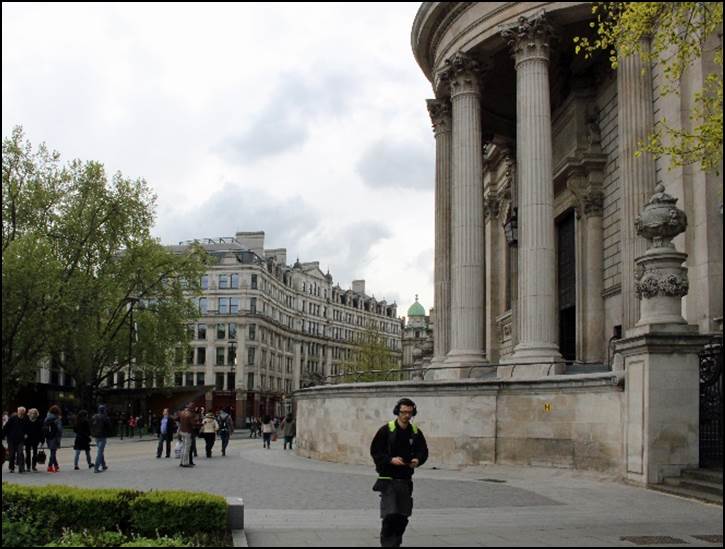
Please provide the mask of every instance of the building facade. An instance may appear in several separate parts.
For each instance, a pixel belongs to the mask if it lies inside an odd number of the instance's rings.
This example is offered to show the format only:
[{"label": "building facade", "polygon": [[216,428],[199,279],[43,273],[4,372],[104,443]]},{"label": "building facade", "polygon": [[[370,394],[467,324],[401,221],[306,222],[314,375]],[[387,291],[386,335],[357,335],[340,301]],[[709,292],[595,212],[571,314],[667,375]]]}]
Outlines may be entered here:
[{"label": "building facade", "polygon": [[[192,343],[185,367],[175,373],[174,386],[214,386],[206,392],[207,408],[233,407],[238,424],[245,417],[267,414],[281,415],[290,409],[292,393],[302,387],[327,382],[335,382],[353,357],[356,343],[370,326],[382,336],[399,365],[402,350],[400,325],[396,304],[377,300],[367,294],[364,280],[353,281],[352,288],[344,289],[333,283],[332,275],[321,271],[317,262],[287,264],[286,249],[264,249],[264,232],[239,232],[233,237],[199,242],[215,260],[202,280],[203,295],[197,299],[200,312],[199,320],[189,327]],[[187,242],[170,248],[180,252],[193,242]]]},{"label": "building facade", "polygon": [[660,183],[677,200],[690,222],[686,233],[674,239],[677,248],[686,252],[690,289],[683,301],[683,317],[703,334],[722,332],[722,175],[702,172],[697,166],[669,169],[668,158],[633,154],[658,120],[683,121],[693,105],[693,95],[713,69],[705,59],[689,67],[682,79],[683,93],[663,96],[663,70],[657,63],[645,63],[637,55],[622,59],[618,71],[612,71],[607,54],[587,59],[574,53],[573,37],[590,34],[591,3],[577,2],[546,3],[426,2],[419,9],[411,34],[414,56],[432,86],[435,97],[427,101],[436,142],[435,238],[435,334],[434,365],[495,367],[498,377],[561,374],[567,361],[595,364],[608,362],[610,341],[632,329],[640,318],[635,259],[645,253],[647,241],[636,234],[634,220]]}]

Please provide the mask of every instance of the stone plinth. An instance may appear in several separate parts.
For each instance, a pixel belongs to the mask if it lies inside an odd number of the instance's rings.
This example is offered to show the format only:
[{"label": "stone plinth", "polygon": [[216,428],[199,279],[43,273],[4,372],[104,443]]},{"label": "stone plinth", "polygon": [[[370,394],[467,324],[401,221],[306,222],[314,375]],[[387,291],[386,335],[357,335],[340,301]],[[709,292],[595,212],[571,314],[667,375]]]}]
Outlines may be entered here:
[{"label": "stone plinth", "polygon": [[623,356],[626,375],[625,388],[625,452],[626,476],[629,480],[646,485],[660,483],[665,476],[678,476],[683,469],[699,466],[699,369],[698,355],[708,339],[697,334],[697,326],[676,324],[637,327],[627,332],[627,337],[617,342],[615,351]]}]

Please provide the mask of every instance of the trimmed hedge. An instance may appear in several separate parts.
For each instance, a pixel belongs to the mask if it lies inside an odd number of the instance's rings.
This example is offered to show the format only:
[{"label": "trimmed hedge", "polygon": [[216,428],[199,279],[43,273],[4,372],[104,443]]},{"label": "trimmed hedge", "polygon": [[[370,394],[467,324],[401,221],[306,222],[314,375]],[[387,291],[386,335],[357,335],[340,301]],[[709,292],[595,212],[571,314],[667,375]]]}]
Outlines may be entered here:
[{"label": "trimmed hedge", "polygon": [[145,492],[123,489],[89,489],[61,486],[23,486],[3,483],[2,498],[3,539],[7,530],[21,538],[29,534],[20,523],[30,520],[35,525],[43,530],[46,538],[60,537],[67,530],[75,532],[103,532],[154,538],[158,536],[184,536],[209,540],[223,539],[227,530],[227,506],[224,497],[209,494],[177,491],[155,491]]},{"label": "trimmed hedge", "polygon": [[176,535],[180,534],[190,536],[198,534],[214,534],[227,531],[227,511],[226,500],[220,496],[212,496],[208,494],[177,491],[169,491],[157,492],[152,491],[141,495],[130,502],[131,520],[131,530],[142,535],[153,535],[157,533],[163,535]]}]

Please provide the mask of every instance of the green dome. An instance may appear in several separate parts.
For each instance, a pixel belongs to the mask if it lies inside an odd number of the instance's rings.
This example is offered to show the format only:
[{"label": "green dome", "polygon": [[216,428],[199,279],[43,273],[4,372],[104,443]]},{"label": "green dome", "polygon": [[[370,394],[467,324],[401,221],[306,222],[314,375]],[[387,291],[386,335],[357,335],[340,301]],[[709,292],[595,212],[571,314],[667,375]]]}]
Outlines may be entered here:
[{"label": "green dome", "polygon": [[426,316],[425,310],[422,305],[418,301],[418,297],[416,294],[416,300],[414,304],[409,307],[408,312],[408,317],[417,316],[422,317]]}]

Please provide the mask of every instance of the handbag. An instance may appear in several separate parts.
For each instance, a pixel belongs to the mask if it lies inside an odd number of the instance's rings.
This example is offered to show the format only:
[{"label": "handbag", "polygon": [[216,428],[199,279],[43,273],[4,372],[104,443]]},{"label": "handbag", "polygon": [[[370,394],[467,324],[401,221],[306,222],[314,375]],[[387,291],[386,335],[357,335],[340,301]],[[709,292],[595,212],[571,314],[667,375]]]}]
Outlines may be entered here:
[{"label": "handbag", "polygon": [[45,452],[43,448],[40,448],[38,452],[36,458],[36,462],[41,465],[45,464],[47,457]]}]

